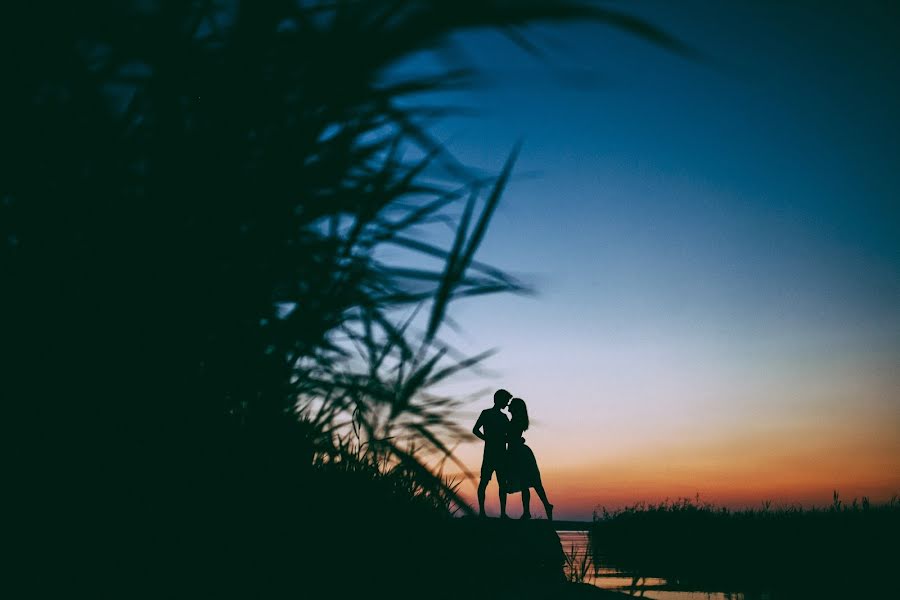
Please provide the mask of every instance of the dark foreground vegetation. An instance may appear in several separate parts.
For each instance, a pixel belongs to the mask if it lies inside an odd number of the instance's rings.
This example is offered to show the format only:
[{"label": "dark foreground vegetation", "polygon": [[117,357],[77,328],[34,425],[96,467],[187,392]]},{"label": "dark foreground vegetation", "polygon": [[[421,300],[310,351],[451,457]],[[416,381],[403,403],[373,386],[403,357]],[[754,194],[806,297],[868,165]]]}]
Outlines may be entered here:
[{"label": "dark foreground vegetation", "polygon": [[[534,52],[523,28],[532,23],[592,19],[673,49],[678,45],[647,24],[600,5],[566,0],[254,0],[10,1],[0,7],[0,137],[1,397],[4,403],[6,541],[30,597],[281,597],[327,587],[329,597],[451,597],[492,559],[442,528],[453,514],[470,511],[439,471],[464,433],[452,421],[459,399],[443,397],[433,387],[486,357],[461,355],[441,339],[447,308],[456,298],[525,290],[519,282],[474,258],[512,170],[515,152],[496,176],[462,165],[429,133],[432,124],[455,108],[423,102],[422,95],[467,83],[471,72],[452,49],[456,32],[492,27]],[[399,76],[391,68],[422,51],[435,51],[434,70]]]},{"label": "dark foreground vegetation", "polygon": [[772,507],[767,503],[760,509],[735,511],[688,499],[658,504],[640,504],[617,511],[596,513],[589,533],[597,566],[610,565],[637,576],[665,578],[668,582],[667,589],[743,592],[753,594],[767,593],[776,598],[862,597],[869,592],[873,597],[890,596],[894,590],[893,574],[900,559],[900,502],[895,496],[889,503],[873,505],[866,498],[845,505],[835,491],[832,505],[826,508]]}]

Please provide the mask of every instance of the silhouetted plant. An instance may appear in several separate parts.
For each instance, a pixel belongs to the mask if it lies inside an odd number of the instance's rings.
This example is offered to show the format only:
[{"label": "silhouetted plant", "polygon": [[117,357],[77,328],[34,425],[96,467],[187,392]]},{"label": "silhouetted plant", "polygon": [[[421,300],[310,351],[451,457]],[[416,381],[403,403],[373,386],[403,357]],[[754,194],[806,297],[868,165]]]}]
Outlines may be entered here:
[{"label": "silhouetted plant", "polygon": [[565,572],[567,580],[574,583],[584,583],[587,576],[593,568],[593,558],[589,543],[584,549],[578,549],[573,542],[566,554],[566,567]]},{"label": "silhouetted plant", "polygon": [[[485,177],[457,161],[428,130],[433,122],[453,110],[409,102],[417,95],[467,83],[470,71],[457,68],[400,79],[386,75],[403,58],[448,44],[454,32],[494,26],[527,47],[521,28],[535,21],[595,20],[680,52],[678,43],[642,21],[600,5],[564,0],[237,1],[134,1],[128,2],[5,2],[0,20],[4,85],[0,159],[0,252],[4,275],[3,390],[12,411],[12,463],[31,497],[25,502],[49,529],[72,528],[82,536],[91,524],[125,522],[134,529],[106,534],[153,541],[190,557],[191,544],[174,544],[163,532],[195,530],[199,539],[227,521],[240,530],[268,513],[291,514],[290,498],[363,493],[373,481],[392,507],[390,488],[442,511],[467,508],[435,468],[462,433],[451,418],[460,400],[436,394],[433,387],[490,355],[461,356],[440,339],[449,303],[460,297],[525,290],[525,285],[474,258],[514,166],[516,149],[496,177]],[[455,234],[448,244],[435,243],[432,228],[450,223]],[[380,251],[388,246],[408,253],[409,263],[386,261]],[[359,470],[345,489],[332,476],[355,463]]]},{"label": "silhouetted plant", "polygon": [[[537,20],[594,19],[677,50],[677,43],[643,22],[607,8],[570,1],[220,2],[200,1],[59,4],[48,17],[42,4],[18,2],[16,18],[4,19],[6,87],[1,187],[6,262],[11,263],[12,317],[29,323],[9,345],[55,362],[23,374],[22,387],[44,368],[58,369],[62,380],[53,392],[85,395],[91,424],[112,424],[127,416],[130,428],[159,419],[174,437],[206,435],[219,415],[233,415],[243,426],[268,431],[300,402],[300,411],[320,431],[357,426],[366,442],[386,445],[400,462],[414,460],[401,446],[410,436],[447,455],[447,439],[460,433],[448,418],[456,401],[424,393],[428,387],[487,356],[462,357],[447,365],[451,350],[437,337],[449,302],[461,296],[523,290],[521,283],[474,259],[513,166],[515,151],[498,177],[485,180],[457,162],[428,131],[428,124],[451,108],[413,106],[400,100],[463,83],[468,73],[457,68],[388,82],[384,73],[405,56],[445,44],[452,33],[470,27],[497,26],[521,43],[517,28]],[[381,262],[374,251],[389,244],[444,263],[433,270]],[[457,231],[449,249],[429,242],[421,226],[450,219]],[[428,304],[424,332],[420,335],[395,311]]]},{"label": "silhouetted plant", "polygon": [[805,509],[796,505],[773,508],[766,502],[761,509],[733,510],[697,500],[681,499],[654,504],[641,503],[615,511],[601,509],[595,513],[590,535],[595,561],[631,571],[643,576],[662,577],[677,588],[789,594],[795,597],[840,597],[867,590],[881,580],[898,558],[897,546],[890,541],[900,535],[900,507],[895,497],[882,505],[872,505],[865,497],[862,503],[843,504],[835,490],[830,507]]}]

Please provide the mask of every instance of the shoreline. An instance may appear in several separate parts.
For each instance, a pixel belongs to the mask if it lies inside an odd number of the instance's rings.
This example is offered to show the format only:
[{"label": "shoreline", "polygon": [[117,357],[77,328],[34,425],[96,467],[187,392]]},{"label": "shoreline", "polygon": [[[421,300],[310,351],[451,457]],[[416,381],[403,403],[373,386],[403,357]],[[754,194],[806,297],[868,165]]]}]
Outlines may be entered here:
[{"label": "shoreline", "polygon": [[[592,527],[593,521],[560,520],[549,521],[554,530],[559,531],[587,531]],[[463,520],[475,519],[480,521],[480,517],[465,516],[459,518]],[[530,520],[532,522],[548,522],[545,518],[535,518]],[[485,521],[498,521],[500,517],[487,517]],[[522,522],[517,517],[508,519],[513,522]]]},{"label": "shoreline", "polygon": [[560,531],[588,531],[594,522],[592,521],[555,520],[551,522],[555,530]]}]

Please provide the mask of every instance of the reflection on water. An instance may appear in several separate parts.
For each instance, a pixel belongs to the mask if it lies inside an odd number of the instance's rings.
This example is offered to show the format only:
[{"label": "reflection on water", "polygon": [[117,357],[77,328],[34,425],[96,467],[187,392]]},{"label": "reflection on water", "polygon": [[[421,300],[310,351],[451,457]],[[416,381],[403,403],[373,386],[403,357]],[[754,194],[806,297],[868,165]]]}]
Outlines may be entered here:
[{"label": "reflection on water", "polygon": [[649,598],[656,600],[767,600],[766,595],[745,596],[741,593],[714,591],[685,591],[672,589],[664,579],[649,577],[636,577],[605,565],[595,568],[590,557],[588,531],[557,531],[564,550],[573,563],[566,566],[567,573],[573,567],[577,569],[586,562],[584,582],[606,589],[627,593],[636,597]]}]

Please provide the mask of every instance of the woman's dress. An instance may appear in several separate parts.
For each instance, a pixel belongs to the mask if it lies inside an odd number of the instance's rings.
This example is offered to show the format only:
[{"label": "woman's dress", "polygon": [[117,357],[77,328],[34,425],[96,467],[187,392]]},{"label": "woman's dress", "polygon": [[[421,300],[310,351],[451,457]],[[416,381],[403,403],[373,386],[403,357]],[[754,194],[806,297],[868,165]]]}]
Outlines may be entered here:
[{"label": "woman's dress", "polygon": [[506,493],[513,493],[534,487],[542,482],[535,457],[532,451],[524,442],[522,437],[523,429],[512,426],[509,431],[508,446],[506,457]]}]

